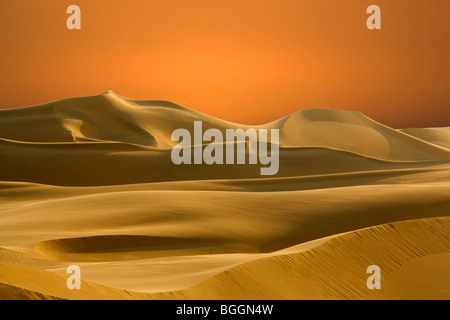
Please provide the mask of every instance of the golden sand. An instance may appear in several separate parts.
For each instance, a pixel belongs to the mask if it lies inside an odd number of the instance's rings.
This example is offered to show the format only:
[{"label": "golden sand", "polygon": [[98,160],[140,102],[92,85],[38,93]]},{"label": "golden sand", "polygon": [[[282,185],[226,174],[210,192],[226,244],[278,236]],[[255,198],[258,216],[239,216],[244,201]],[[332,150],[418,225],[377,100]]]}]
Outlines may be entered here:
[{"label": "golden sand", "polygon": [[[280,170],[276,176],[259,176],[259,165],[195,165],[175,166],[170,159],[171,148],[177,143],[170,139],[172,131],[178,128],[192,129],[194,120],[202,120],[205,128],[231,129],[251,127],[220,120],[168,102],[160,101],[135,101],[109,92],[97,96],[69,99],[32,107],[0,111],[0,298],[13,299],[450,299],[450,276],[447,271],[450,263],[450,156],[448,131],[436,129],[414,129],[394,130],[357,113],[330,109],[312,109],[298,112],[268,124],[253,128],[280,129]],[[374,263],[382,270],[382,290],[368,290],[366,267]],[[80,266],[82,273],[82,290],[68,290],[66,268],[72,264]]]}]

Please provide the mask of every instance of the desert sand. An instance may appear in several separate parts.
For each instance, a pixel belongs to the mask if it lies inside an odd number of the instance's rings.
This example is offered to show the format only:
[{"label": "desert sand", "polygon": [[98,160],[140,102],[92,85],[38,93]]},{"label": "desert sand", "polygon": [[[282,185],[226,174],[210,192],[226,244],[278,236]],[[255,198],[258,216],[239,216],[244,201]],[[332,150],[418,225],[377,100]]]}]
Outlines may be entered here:
[{"label": "desert sand", "polygon": [[[108,91],[95,96],[68,99],[41,105],[0,111],[0,298],[7,299],[450,299],[450,131],[438,128],[397,130],[380,124],[359,113],[332,109],[311,109],[300,111],[265,125],[251,126],[227,122],[166,101],[136,101]],[[260,176],[260,165],[174,165],[170,158],[171,149],[177,142],[171,141],[171,133],[178,128],[192,129],[194,120],[201,120],[205,129],[268,128],[280,131],[280,166],[275,176]],[[82,274],[81,290],[68,290],[66,268],[73,264],[80,266]],[[378,265],[382,271],[381,290],[369,290],[366,285],[368,265]]]}]

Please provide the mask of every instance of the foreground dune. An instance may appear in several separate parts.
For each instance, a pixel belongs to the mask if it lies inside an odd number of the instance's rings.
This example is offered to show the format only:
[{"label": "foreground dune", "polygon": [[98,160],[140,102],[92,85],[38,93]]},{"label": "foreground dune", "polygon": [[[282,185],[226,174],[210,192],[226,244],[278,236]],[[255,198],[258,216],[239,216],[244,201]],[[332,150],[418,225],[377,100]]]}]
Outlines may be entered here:
[{"label": "foreground dune", "polygon": [[[435,129],[414,129],[396,130],[382,125],[358,113],[329,109],[312,109],[298,112],[258,128],[280,129],[280,171],[274,176],[260,176],[259,165],[173,165],[170,159],[172,131],[178,128],[192,129],[193,120],[202,120],[205,128],[251,128],[246,126],[223,121],[168,102],[160,101],[136,101],[107,92],[97,96],[69,99],[38,106],[0,111],[0,297],[7,299],[412,299],[450,299],[449,263],[450,161],[447,131]],[[373,291],[366,288],[366,268],[373,264],[380,266],[382,273],[382,289]],[[66,268],[72,264],[80,265],[83,281],[81,290],[68,290]]]},{"label": "foreground dune", "polygon": [[[68,290],[66,286],[66,277],[37,268],[16,264],[0,263],[0,280],[3,284],[0,290],[5,298],[21,298],[44,299],[58,297],[66,299],[415,299],[447,299],[450,292],[450,276],[447,271],[450,264],[448,230],[450,226],[450,218],[432,218],[430,219],[410,220],[363,229],[330,238],[302,250],[301,246],[263,256],[258,255],[239,265],[210,278],[201,284],[185,290],[154,294],[126,291],[103,286],[87,281],[82,281],[82,290]],[[365,287],[366,276],[365,269],[375,261],[383,271],[382,290],[374,292]],[[414,280],[419,280],[418,285]]]},{"label": "foreground dune", "polygon": [[[365,229],[340,236],[312,250],[302,253],[277,256],[254,261],[238,266],[208,280],[199,286],[176,293],[183,298],[206,299],[212,297],[230,299],[242,298],[247,299],[312,299],[370,299],[372,294],[377,298],[384,298],[383,291],[373,292],[365,286],[366,275],[364,270],[375,261],[384,272],[385,279],[382,283],[390,288],[386,295],[391,295],[395,284],[390,281],[393,276],[400,291],[391,298],[412,298],[418,292],[411,292],[407,289],[401,290],[403,285],[415,286],[414,279],[423,277],[434,278],[434,281],[441,284],[441,291],[419,292],[427,298],[437,299],[447,298],[450,291],[450,275],[445,271],[450,265],[450,241],[447,236],[450,225],[450,220],[446,218],[407,221]],[[417,258],[431,256],[441,272],[430,275],[429,268],[421,268],[415,264]],[[413,269],[406,271],[406,267]],[[264,288],[263,292],[258,288]]]}]

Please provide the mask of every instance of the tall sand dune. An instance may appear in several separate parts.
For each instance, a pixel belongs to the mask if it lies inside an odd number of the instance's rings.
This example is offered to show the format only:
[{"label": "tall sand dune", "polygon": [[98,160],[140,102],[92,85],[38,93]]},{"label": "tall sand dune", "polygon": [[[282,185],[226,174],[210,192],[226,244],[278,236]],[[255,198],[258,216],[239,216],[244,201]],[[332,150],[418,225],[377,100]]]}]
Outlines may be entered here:
[{"label": "tall sand dune", "polygon": [[[122,97],[109,91],[96,96],[68,99],[38,106],[0,111],[0,137],[4,139],[31,142],[79,142],[96,140],[122,142],[154,147],[162,149],[171,148],[177,143],[170,140],[173,130],[180,128],[193,129],[193,122],[200,119],[203,123],[203,129],[215,128],[222,130],[240,128],[246,129],[251,127],[221,120],[166,101],[138,101]],[[323,147],[348,151],[384,160],[412,161],[417,160],[446,160],[450,159],[448,151],[404,133],[382,125],[359,113],[330,109],[310,109],[295,113],[268,124],[252,127],[257,128],[280,128],[280,145],[300,147],[308,146]]]}]

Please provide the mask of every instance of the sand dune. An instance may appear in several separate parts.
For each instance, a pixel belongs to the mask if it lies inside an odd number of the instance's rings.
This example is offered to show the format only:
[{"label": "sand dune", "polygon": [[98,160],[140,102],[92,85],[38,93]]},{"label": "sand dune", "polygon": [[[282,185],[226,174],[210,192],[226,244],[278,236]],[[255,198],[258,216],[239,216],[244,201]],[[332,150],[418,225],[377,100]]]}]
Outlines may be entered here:
[{"label": "sand dune", "polygon": [[[220,130],[250,127],[217,119],[166,101],[138,101],[122,97],[109,91],[101,95],[62,100],[53,103],[31,107],[0,111],[0,137],[9,140],[33,142],[115,141],[165,149],[173,147],[176,143],[170,140],[171,133],[178,128],[193,129],[193,120],[202,120],[204,129],[215,128]],[[252,127],[257,128],[280,128],[280,145],[290,147],[323,147],[348,151],[384,160],[412,161],[417,160],[450,160],[448,151],[406,134],[382,125],[359,113],[330,109],[310,109],[295,113],[268,124]],[[25,133],[22,129],[25,125],[27,129]]]},{"label": "sand dune", "polygon": [[[81,290],[69,290],[65,287],[66,277],[36,268],[7,263],[0,263],[0,280],[3,284],[0,290],[7,298],[19,293],[21,298],[48,299],[56,296],[67,299],[415,299],[446,299],[450,290],[448,269],[450,261],[448,252],[450,245],[448,237],[449,218],[435,218],[429,219],[405,221],[363,229],[331,238],[305,251],[294,248],[284,254],[280,251],[269,255],[254,256],[247,262],[233,267],[210,278],[199,285],[183,290],[164,293],[142,293],[116,289],[98,285],[88,281],[83,281]],[[387,290],[371,291],[365,285],[365,268],[375,261],[384,271],[382,287],[386,286]],[[412,279],[420,279],[418,285]],[[430,288],[430,282],[436,285]],[[430,269],[436,271],[430,274]]]},{"label": "sand dune", "polygon": [[[5,181],[18,181],[67,186],[91,186],[170,181],[210,179],[260,178],[260,166],[246,164],[242,165],[236,165],[210,166],[205,164],[192,166],[178,166],[173,164],[170,157],[171,150],[153,150],[146,147],[115,142],[50,143],[40,143],[18,142],[2,139],[0,143],[0,155],[3,160],[0,164],[0,180]],[[375,159],[344,151],[319,147],[299,148],[288,147],[280,149],[280,167],[276,177],[303,176],[336,173],[369,171],[376,170],[418,168],[430,167],[448,163],[442,160],[424,161],[419,163],[386,161]],[[28,156],[33,153],[33,157]],[[334,161],[330,162],[331,157]]]},{"label": "sand dune", "polygon": [[[251,128],[280,129],[280,170],[275,176],[260,176],[259,165],[173,165],[170,158],[172,131],[178,128],[192,129],[194,120],[202,120],[204,128],[233,129],[251,127],[220,120],[169,102],[131,100],[109,91],[96,96],[68,99],[38,106],[0,111],[0,298],[11,299],[378,299],[450,299],[448,275],[445,270],[449,260],[450,164],[449,137],[445,131],[434,129],[414,129],[396,130],[378,123],[359,113],[328,109],[311,109],[298,112],[268,124]],[[367,289],[365,268],[371,264],[379,264],[383,273],[383,289],[375,292]],[[82,267],[82,290],[68,290],[66,286],[66,269],[72,263]],[[411,276],[421,280],[412,283]]]},{"label": "sand dune", "polygon": [[[238,266],[216,276],[195,287],[174,294],[181,298],[194,299],[220,298],[225,299],[299,299],[360,299],[385,298],[383,291],[371,291],[365,286],[366,275],[363,271],[375,261],[384,272],[386,280],[381,283],[388,285],[390,276],[394,276],[399,289],[410,281],[414,285],[414,279],[424,276],[431,277],[428,268],[419,272],[400,270],[401,266],[415,268],[416,259],[422,257],[432,257],[432,261],[440,265],[439,269],[444,270],[450,266],[449,256],[450,242],[447,236],[450,226],[448,218],[407,221],[370,228],[344,235],[334,239],[308,252],[264,258]],[[448,272],[439,274],[445,277],[440,278],[441,291],[424,293],[426,298],[436,299],[448,297],[450,286],[450,276]],[[415,293],[405,290],[390,297],[399,299],[412,298]],[[261,296],[260,287],[266,288]],[[161,297],[169,297],[163,293]],[[412,278],[405,277],[408,273]],[[399,280],[403,275],[403,281]]]},{"label": "sand dune", "polygon": [[427,128],[411,128],[407,129],[400,130],[403,132],[420,139],[448,149],[450,149],[450,130],[435,129]]}]

